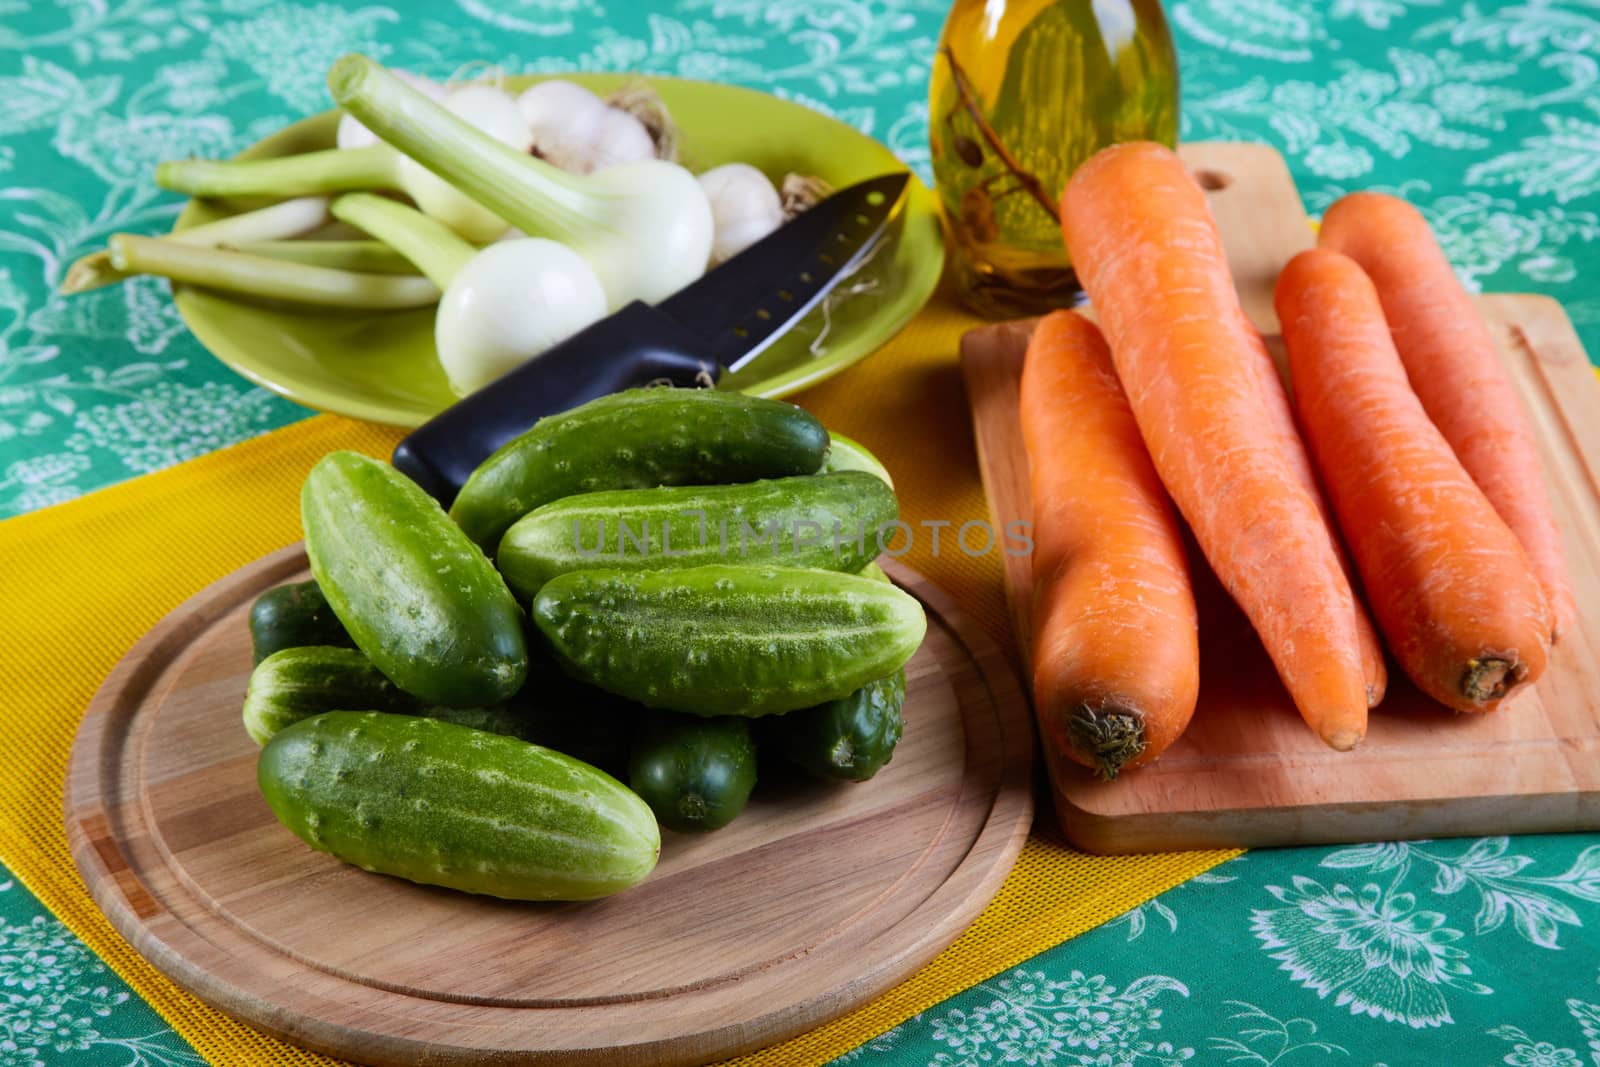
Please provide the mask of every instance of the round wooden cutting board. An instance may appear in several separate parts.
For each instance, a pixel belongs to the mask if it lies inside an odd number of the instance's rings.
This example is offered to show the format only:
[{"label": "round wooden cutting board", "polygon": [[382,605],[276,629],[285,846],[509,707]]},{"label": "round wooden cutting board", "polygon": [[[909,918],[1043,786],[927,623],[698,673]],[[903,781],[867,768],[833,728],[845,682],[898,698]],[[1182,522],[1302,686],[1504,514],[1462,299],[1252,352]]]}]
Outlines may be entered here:
[{"label": "round wooden cutting board", "polygon": [[993,896],[1017,856],[1031,823],[1031,722],[1018,682],[1003,655],[927,580],[891,563],[886,569],[928,609],[928,637],[907,668],[906,732],[891,764],[867,784],[824,784],[783,777],[759,785],[746,813],[728,828],[702,837],[664,833],[661,861],[646,883],[604,901],[556,905],[509,902],[428,887],[361,871],[305,846],[275,821],[255,787],[256,749],[239,720],[251,659],[246,620],[251,600],[270,586],[307,577],[304,550],[293,545],[210,586],[162,620],[114,669],[88,709],[71,756],[65,818],[76,863],[96,901],[137,950],[181,986],[232,1016],[296,1043],[368,1064],[697,1064],[765,1046],[838,1016],[907,977],[956,938]]}]

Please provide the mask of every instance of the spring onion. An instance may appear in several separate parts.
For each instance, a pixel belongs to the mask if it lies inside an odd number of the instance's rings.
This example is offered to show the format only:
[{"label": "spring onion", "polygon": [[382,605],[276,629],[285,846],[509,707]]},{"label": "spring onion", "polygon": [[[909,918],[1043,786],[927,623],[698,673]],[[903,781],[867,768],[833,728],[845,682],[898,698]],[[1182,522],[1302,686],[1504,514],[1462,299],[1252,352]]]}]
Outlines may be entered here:
[{"label": "spring onion", "polygon": [[443,291],[435,321],[435,348],[452,389],[465,396],[604,316],[606,308],[604,292],[592,269],[576,252],[554,241],[535,237],[499,241],[479,251],[438,222],[406,205],[371,194],[354,193],[338,198],[331,209],[335,216],[372,234],[407,258]]},{"label": "spring onion", "polygon": [[[288,200],[254,211],[241,213],[165,235],[161,240],[196,246],[212,247],[287,238],[315,229],[329,220],[327,197],[315,196]],[[69,266],[60,288],[68,296],[124,281],[129,275],[113,267],[110,252],[104,250],[82,257]]]},{"label": "spring onion", "polygon": [[[506,229],[506,222],[388,144],[376,144],[365,147],[327,150],[279,158],[242,161],[181,160],[163,163],[156,170],[156,181],[162,188],[196,197],[288,196],[362,190],[389,189],[404,191],[427,213],[470,241],[489,241]],[[512,97],[488,85],[470,84],[451,91],[439,107],[513,154],[527,153],[533,138]],[[407,86],[407,90],[426,100],[428,96]]]},{"label": "spring onion", "polygon": [[[341,116],[336,132],[335,144],[338,149],[352,149],[372,146],[381,143],[379,138],[352,116],[346,114]],[[449,91],[447,87],[427,77],[391,67],[395,75],[437,102],[442,102],[447,96]]]},{"label": "spring onion", "polygon": [[372,240],[270,240],[224,244],[219,247],[250,255],[344,270],[382,274],[417,274],[417,268],[408,260],[380,241]]},{"label": "spring onion", "polygon": [[364,55],[346,55],[334,63],[328,78],[335,101],[379,136],[512,225],[530,234],[550,238],[573,249],[589,263],[604,290],[609,310],[634,300],[656,303],[704,273],[711,248],[713,228],[710,206],[694,175],[680,166],[659,159],[639,160],[587,175],[571,174],[492,138],[428,99]]},{"label": "spring onion", "polygon": [[439,289],[424,277],[354,272],[309,265],[130,234],[116,234],[109,240],[108,251],[112,267],[126,274],[155,274],[180,282],[233,293],[315,306],[372,309],[400,309],[431,305],[439,300]]}]

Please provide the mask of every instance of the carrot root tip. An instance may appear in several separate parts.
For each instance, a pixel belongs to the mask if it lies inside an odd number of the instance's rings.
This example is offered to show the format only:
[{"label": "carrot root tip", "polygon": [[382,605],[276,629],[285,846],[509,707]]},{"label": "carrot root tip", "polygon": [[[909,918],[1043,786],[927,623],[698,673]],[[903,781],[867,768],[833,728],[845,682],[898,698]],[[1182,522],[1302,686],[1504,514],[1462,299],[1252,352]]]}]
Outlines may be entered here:
[{"label": "carrot root tip", "polygon": [[1334,731],[1323,736],[1323,740],[1331,747],[1338,751],[1350,751],[1357,747],[1364,738],[1364,733],[1353,729],[1343,729]]},{"label": "carrot root tip", "polygon": [[1487,702],[1497,700],[1526,676],[1526,667],[1518,662],[1498,657],[1487,657],[1480,659],[1469,660],[1462,677],[1461,692],[1466,699],[1476,702]]},{"label": "carrot root tip", "polygon": [[1096,776],[1105,781],[1114,781],[1122,769],[1141,755],[1147,747],[1142,717],[1135,713],[1115,708],[1096,709],[1081,704],[1068,718],[1068,735],[1074,751],[1087,761]]}]

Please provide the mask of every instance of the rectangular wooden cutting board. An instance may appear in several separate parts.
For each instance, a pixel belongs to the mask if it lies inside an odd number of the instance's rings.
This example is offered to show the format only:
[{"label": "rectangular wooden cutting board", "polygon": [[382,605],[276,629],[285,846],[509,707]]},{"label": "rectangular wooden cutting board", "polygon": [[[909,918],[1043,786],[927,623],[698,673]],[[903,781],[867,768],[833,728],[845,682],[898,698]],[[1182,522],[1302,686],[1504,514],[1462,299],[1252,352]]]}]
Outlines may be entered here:
[{"label": "rectangular wooden cutting board", "polygon": [[[1421,696],[1391,663],[1390,694],[1372,716],[1364,745],[1343,754],[1323,746],[1304,726],[1244,617],[1207,573],[1200,575],[1202,692],[1194,719],[1186,734],[1154,764],[1106,784],[1079,768],[1054,783],[1055,806],[1068,838],[1087,850],[1106,853],[1600,829],[1600,418],[1600,384],[1560,304],[1538,295],[1488,295],[1479,299],[1535,429],[1579,604],[1580,622],[1558,645],[1541,683],[1490,715],[1456,715]],[[1282,364],[1282,347],[1270,294],[1280,268],[1293,254],[1314,244],[1314,233],[1282,157],[1265,146],[1194,143],[1181,152],[1203,187],[1221,228],[1243,305]],[[1018,423],[1018,384],[1031,321],[973,329],[963,340],[961,357],[989,509],[997,526],[1030,515],[1026,457]],[[1006,585],[1017,642],[1026,666],[1031,576],[1028,556],[1007,556]]]}]

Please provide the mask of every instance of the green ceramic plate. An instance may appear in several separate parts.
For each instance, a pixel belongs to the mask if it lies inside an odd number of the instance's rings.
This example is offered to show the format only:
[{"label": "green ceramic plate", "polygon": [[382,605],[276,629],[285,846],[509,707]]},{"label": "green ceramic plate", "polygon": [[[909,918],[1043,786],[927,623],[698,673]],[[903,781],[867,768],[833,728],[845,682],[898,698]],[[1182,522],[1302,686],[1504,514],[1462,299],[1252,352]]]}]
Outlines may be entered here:
[{"label": "green ceramic plate", "polygon": [[[417,426],[453,402],[433,347],[433,309],[378,313],[330,312],[259,305],[192,287],[180,287],[175,304],[192,332],[217,358],[252,381],[301,404],[362,419],[405,426]],[[937,284],[944,256],[933,193],[913,177],[906,207],[897,217],[891,237],[825,310],[817,310],[740,374],[725,379],[725,386],[769,397],[784,396],[839,372],[885,343],[918,311]],[[731,160],[751,163],[776,178],[790,171],[817,175],[838,186],[905,167],[884,146],[848,126],[795,103],[736,87],[668,78],[650,78],[682,130],[682,160],[696,172]],[[242,153],[247,158],[280,156],[332,146],[338,113],[328,112],[295,124]],[[217,204],[195,201],[178,217],[178,230],[226,214]],[[564,75],[602,94],[629,80],[624,75]],[[510,79],[516,89],[534,83],[536,76]]]}]

